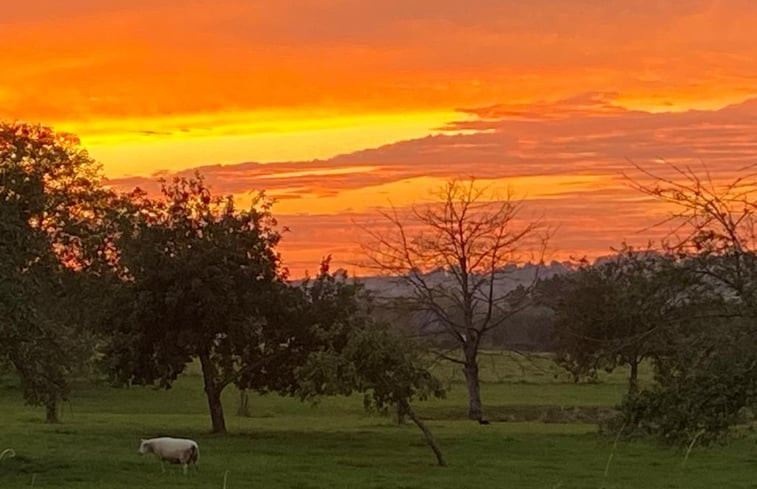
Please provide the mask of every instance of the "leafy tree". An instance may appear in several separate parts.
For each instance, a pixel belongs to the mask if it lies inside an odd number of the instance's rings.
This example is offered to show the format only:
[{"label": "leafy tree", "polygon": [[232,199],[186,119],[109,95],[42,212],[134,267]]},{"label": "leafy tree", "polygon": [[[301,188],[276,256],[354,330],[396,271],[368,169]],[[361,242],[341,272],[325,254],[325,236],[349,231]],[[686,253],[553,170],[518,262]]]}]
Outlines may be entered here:
[{"label": "leafy tree", "polygon": [[[740,320],[709,317],[704,314],[698,319],[688,320],[678,328],[684,329],[673,336],[664,353],[655,359],[655,384],[643,390],[636,396],[626,398],[621,405],[622,418],[614,424],[622,424],[626,433],[639,433],[654,436],[667,443],[681,445],[697,442],[706,444],[723,440],[733,426],[748,420],[744,415],[746,409],[754,406],[757,399],[757,344],[748,324]],[[701,313],[707,310],[700,306]]]},{"label": "leafy tree", "polygon": [[81,341],[81,318],[82,302],[74,299],[65,284],[85,279],[86,272],[95,267],[105,243],[102,223],[103,203],[111,193],[102,187],[99,167],[80,146],[75,136],[55,132],[50,128],[19,123],[0,123],[0,317],[0,353],[14,366],[20,377],[27,403],[46,405],[47,421],[57,421],[57,404],[67,396],[69,375],[77,363],[88,361],[92,353]]},{"label": "leafy tree", "polygon": [[137,190],[122,200],[118,207],[123,232],[116,242],[123,278],[114,296],[110,332],[112,339],[107,349],[106,365],[116,381],[169,387],[193,359],[199,359],[213,432],[226,432],[221,395],[226,387],[235,382],[240,388],[277,388],[281,380],[275,361],[294,349],[284,314],[297,304],[291,294],[287,294],[276,246],[280,237],[268,203],[261,194],[249,210],[237,211],[231,198],[213,197],[199,175],[191,179],[178,178],[162,187],[162,198],[154,199]]},{"label": "leafy tree", "polygon": [[[313,399],[325,395],[350,395],[356,392],[364,393],[364,404],[367,409],[386,413],[391,407],[395,407],[400,415],[409,417],[421,431],[441,466],[446,465],[441,449],[430,430],[414,411],[411,404],[413,399],[424,400],[431,396],[441,397],[444,393],[441,383],[423,366],[421,352],[403,338],[393,334],[383,325],[373,321],[363,288],[357,284],[348,284],[344,273],[331,275],[324,268],[315,281],[306,283],[302,286],[308,293],[313,313],[322,320],[315,320],[313,350],[297,372],[299,394],[304,399]],[[339,320],[329,319],[337,313]]]},{"label": "leafy tree", "polygon": [[556,316],[554,326],[557,362],[571,372],[576,380],[582,375],[594,376],[599,368],[610,371],[621,365],[629,367],[628,391],[631,395],[638,391],[638,368],[641,362],[660,353],[673,324],[677,320],[682,306],[689,302],[694,280],[675,256],[625,247],[617,255],[600,263],[583,266],[574,272],[549,279],[539,286],[541,300],[553,308]]},{"label": "leafy tree", "polygon": [[629,180],[637,190],[667,205],[671,212],[664,224],[673,224],[665,246],[682,257],[700,280],[699,296],[683,312],[680,325],[668,339],[669,348],[655,362],[657,383],[637,399],[622,405],[626,423],[631,427],[673,442],[685,442],[698,436],[705,442],[722,438],[739,419],[738,411],[754,406],[756,333],[754,323],[757,313],[757,205],[754,167],[745,168],[739,174],[726,178],[710,173],[705,166],[699,172],[689,167],[668,164],[652,171],[634,164],[638,174]]},{"label": "leafy tree", "polygon": [[512,290],[507,280],[514,264],[522,260],[522,251],[530,245],[543,246],[547,238],[539,234],[543,226],[539,220],[528,222],[521,219],[522,204],[510,196],[500,199],[471,182],[450,181],[438,194],[438,203],[414,206],[405,214],[395,211],[382,213],[388,226],[363,226],[369,241],[364,247],[371,267],[380,273],[395,277],[399,287],[406,291],[402,306],[406,310],[421,316],[460,351],[462,359],[443,352],[435,352],[442,358],[459,364],[463,367],[468,391],[470,419],[483,421],[478,362],[478,352],[484,338],[494,329],[506,327],[510,318],[529,303],[531,287]]}]

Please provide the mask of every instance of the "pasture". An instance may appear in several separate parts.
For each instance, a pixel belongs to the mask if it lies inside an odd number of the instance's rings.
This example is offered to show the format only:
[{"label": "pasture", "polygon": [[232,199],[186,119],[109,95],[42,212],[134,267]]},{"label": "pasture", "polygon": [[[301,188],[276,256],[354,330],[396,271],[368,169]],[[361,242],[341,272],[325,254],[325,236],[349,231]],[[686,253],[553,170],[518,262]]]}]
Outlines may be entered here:
[{"label": "pasture", "polygon": [[[436,467],[431,453],[413,424],[399,425],[391,417],[363,411],[362,398],[327,398],[316,406],[273,395],[250,395],[251,418],[235,416],[239,394],[229,388],[223,401],[230,435],[208,435],[209,423],[200,378],[195,371],[185,376],[169,392],[146,388],[115,389],[105,386],[80,385],[62,411],[60,425],[43,424],[43,410],[24,406],[9,378],[0,387],[0,450],[14,447],[17,457],[0,460],[0,488],[61,487],[76,489],[105,488],[223,488],[266,488],[474,488],[740,488],[757,487],[757,445],[749,432],[723,447],[693,450],[683,466],[684,452],[647,442],[621,442],[613,449],[613,440],[598,435],[593,424],[567,419],[539,417],[551,408],[608,408],[620,399],[625,389],[623,373],[602,376],[599,383],[574,385],[544,357],[523,362],[517,357],[494,355],[482,359],[483,397],[492,425],[484,426],[465,420],[465,392],[457,372],[448,366],[439,366],[436,373],[451,384],[448,399],[416,404],[418,413],[427,419],[444,450],[450,467]],[[200,442],[199,469],[184,477],[179,466],[170,466],[164,474],[155,458],[137,455],[138,439],[164,435],[188,437]]]}]

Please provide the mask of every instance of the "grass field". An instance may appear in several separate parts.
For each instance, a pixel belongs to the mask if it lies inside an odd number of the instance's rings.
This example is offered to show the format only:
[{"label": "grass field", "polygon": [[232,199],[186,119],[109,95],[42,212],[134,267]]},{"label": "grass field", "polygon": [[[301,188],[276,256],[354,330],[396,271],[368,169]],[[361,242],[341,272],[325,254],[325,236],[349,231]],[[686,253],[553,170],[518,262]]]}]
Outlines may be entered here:
[{"label": "grass field", "polygon": [[[315,406],[276,396],[251,396],[252,418],[235,417],[238,393],[230,390],[224,399],[230,435],[208,435],[209,422],[199,376],[187,375],[168,392],[142,388],[120,389],[86,386],[76,390],[71,402],[63,407],[61,425],[44,425],[42,409],[24,407],[17,390],[7,384],[0,389],[0,450],[13,447],[18,455],[0,461],[0,489],[22,487],[108,488],[222,488],[226,479],[226,488],[437,488],[757,488],[757,447],[752,436],[744,436],[723,447],[693,450],[684,467],[682,452],[646,442],[621,442],[613,451],[613,440],[597,435],[592,423],[496,422],[486,427],[465,420],[464,389],[454,371],[444,372],[437,372],[451,383],[448,399],[419,404],[418,409],[438,437],[450,465],[439,469],[414,425],[397,425],[391,418],[363,412],[361,398],[330,398]],[[484,371],[483,400],[493,413],[513,407],[576,406],[610,406],[619,400],[625,388],[622,372],[603,377],[601,383],[572,385],[545,359],[530,360],[523,369],[515,358],[496,356]],[[201,450],[199,470],[185,477],[175,465],[163,474],[156,459],[137,455],[138,439],[161,435],[186,436],[198,440]],[[605,476],[609,455],[613,459]]]}]

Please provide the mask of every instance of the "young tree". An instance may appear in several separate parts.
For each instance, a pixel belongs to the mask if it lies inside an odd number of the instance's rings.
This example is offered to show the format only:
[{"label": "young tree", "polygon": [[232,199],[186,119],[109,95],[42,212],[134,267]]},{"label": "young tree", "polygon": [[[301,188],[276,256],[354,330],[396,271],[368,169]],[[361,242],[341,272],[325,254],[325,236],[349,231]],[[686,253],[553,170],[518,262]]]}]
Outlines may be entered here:
[{"label": "young tree", "polygon": [[[522,204],[509,195],[499,200],[471,180],[469,182],[451,181],[438,193],[439,202],[426,205],[414,205],[407,214],[396,210],[382,213],[389,227],[364,226],[363,230],[370,241],[363,246],[369,260],[368,266],[383,274],[393,276],[407,292],[404,307],[410,311],[427,317],[460,349],[462,359],[441,353],[440,357],[462,365],[468,390],[470,419],[483,421],[478,364],[478,354],[483,338],[491,331],[505,326],[511,316],[527,305],[531,288],[510,290],[508,265],[512,265],[522,259],[521,255],[529,245],[543,248],[547,238],[539,233],[543,228],[540,220],[525,222],[521,219]],[[441,271],[442,279],[439,273],[428,274],[432,271]]]},{"label": "young tree", "polygon": [[270,212],[270,203],[261,196],[249,210],[237,211],[231,198],[214,198],[199,176],[192,179],[178,179],[162,186],[162,199],[152,199],[137,190],[119,205],[123,231],[116,242],[123,279],[113,296],[111,341],[107,350],[106,364],[116,380],[122,382],[153,384],[168,388],[194,358],[200,361],[213,432],[225,433],[226,427],[221,395],[226,387],[235,382],[240,387],[262,389],[277,384],[279,372],[273,363],[289,350],[290,330],[281,316],[292,307],[293,299],[287,294],[276,246],[279,240],[276,223]]},{"label": "young tree", "polygon": [[45,405],[48,422],[57,422],[57,405],[67,396],[69,374],[76,363],[88,361],[93,351],[82,344],[81,323],[82,302],[75,299],[67,288],[67,283],[86,279],[90,270],[95,267],[105,242],[101,217],[109,191],[101,186],[99,167],[80,146],[75,136],[55,132],[47,127],[18,123],[0,123],[0,317],[0,353],[13,364],[20,377],[27,402]]},{"label": "young tree", "polygon": [[440,397],[444,395],[442,384],[423,366],[421,352],[405,339],[390,333],[385,326],[374,321],[370,312],[370,298],[359,284],[348,284],[344,273],[329,274],[326,266],[314,281],[302,285],[308,299],[313,334],[312,350],[297,371],[298,392],[302,399],[314,399],[326,395],[350,395],[355,392],[364,393],[364,407],[384,412],[395,406],[399,415],[409,417],[423,434],[426,441],[435,454],[439,466],[447,465],[440,447],[429,429],[412,408],[413,399],[424,400],[431,396]]},{"label": "young tree", "polygon": [[572,373],[576,379],[581,375],[594,376],[599,368],[610,371],[621,365],[629,367],[628,392],[631,396],[638,392],[638,368],[642,361],[661,352],[671,328],[679,316],[682,306],[689,302],[696,282],[672,254],[660,254],[650,250],[638,251],[626,246],[617,255],[600,263],[584,266],[572,273],[554,277],[540,284],[539,289],[540,300],[555,310],[554,332],[557,352],[556,361]]}]

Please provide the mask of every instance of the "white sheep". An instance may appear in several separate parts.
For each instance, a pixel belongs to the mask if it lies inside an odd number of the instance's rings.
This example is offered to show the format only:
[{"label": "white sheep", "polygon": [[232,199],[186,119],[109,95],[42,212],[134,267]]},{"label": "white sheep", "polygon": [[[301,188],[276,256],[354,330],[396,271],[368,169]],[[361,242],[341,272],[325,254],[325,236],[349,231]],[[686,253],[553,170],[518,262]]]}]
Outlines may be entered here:
[{"label": "white sheep", "polygon": [[146,453],[154,453],[161,462],[162,471],[165,472],[165,462],[176,464],[182,464],[185,476],[190,463],[196,464],[199,457],[199,448],[197,443],[193,440],[167,437],[159,437],[161,438],[143,439],[142,438],[138,452],[142,455]]}]

